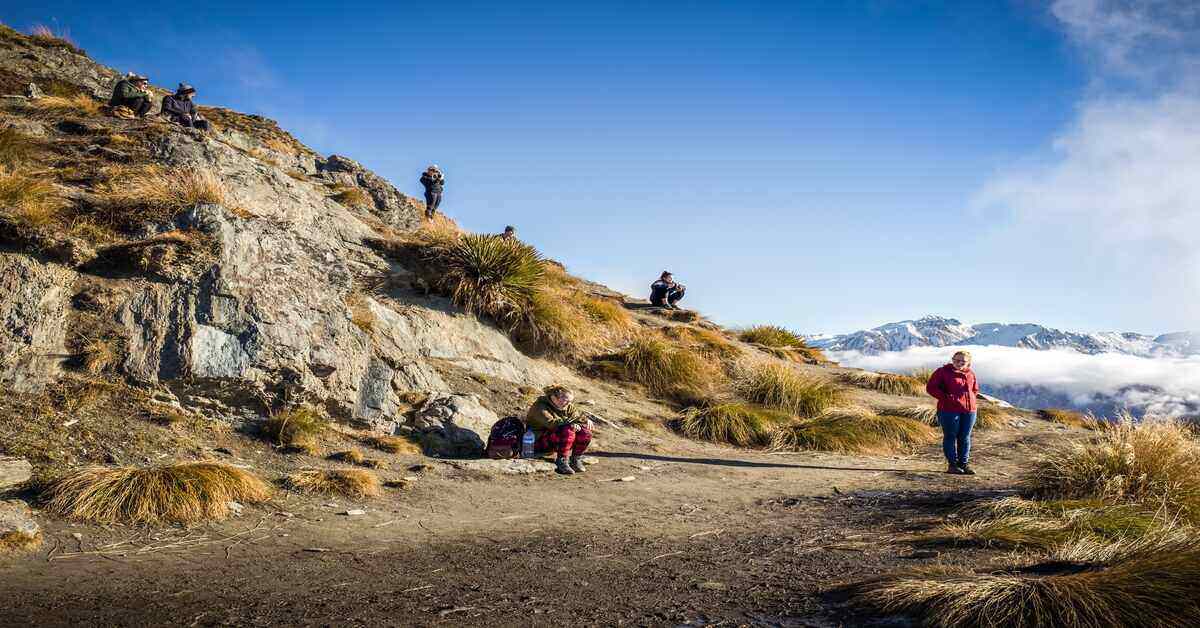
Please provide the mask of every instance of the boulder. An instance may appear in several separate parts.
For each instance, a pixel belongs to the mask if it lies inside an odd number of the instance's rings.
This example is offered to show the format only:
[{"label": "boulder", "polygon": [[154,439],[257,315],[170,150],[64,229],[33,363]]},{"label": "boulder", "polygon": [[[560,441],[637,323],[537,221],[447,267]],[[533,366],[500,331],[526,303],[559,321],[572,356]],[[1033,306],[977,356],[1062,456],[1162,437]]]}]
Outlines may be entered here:
[{"label": "boulder", "polygon": [[415,414],[411,426],[422,435],[421,439],[427,454],[445,457],[473,457],[482,455],[491,426],[500,419],[495,413],[483,406],[478,397],[474,395],[448,394],[431,396]]},{"label": "boulder", "polygon": [[29,480],[32,474],[32,466],[26,459],[6,456],[0,456],[0,493],[20,486]]},{"label": "boulder", "polygon": [[58,375],[62,355],[66,354],[65,339],[70,297],[70,287],[77,274],[59,265],[42,263],[29,256],[0,252],[0,321],[5,321],[0,327],[0,383],[6,383],[19,392],[35,391]]},{"label": "boulder", "polygon": [[[2,500],[0,504],[0,541],[4,541],[9,536],[21,536],[29,540],[38,539],[40,535],[40,527],[33,518],[33,513],[25,502],[17,500]],[[12,543],[16,546],[21,546],[21,543]],[[34,545],[41,542],[35,540]]]}]

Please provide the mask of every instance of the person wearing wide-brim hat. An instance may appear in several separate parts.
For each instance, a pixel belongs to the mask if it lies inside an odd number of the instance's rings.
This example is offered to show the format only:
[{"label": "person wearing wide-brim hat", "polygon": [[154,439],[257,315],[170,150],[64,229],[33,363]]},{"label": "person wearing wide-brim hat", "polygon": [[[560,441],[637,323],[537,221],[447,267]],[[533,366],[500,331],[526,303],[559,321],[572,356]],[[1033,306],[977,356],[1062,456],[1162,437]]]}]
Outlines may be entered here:
[{"label": "person wearing wide-brim hat", "polygon": [[115,84],[109,103],[111,108],[126,107],[138,117],[144,117],[152,107],[151,95],[148,89],[148,77],[131,72]]},{"label": "person wearing wide-brim hat", "polygon": [[432,219],[440,205],[445,182],[444,176],[440,169],[437,165],[431,165],[423,173],[420,178],[420,183],[423,185],[426,204],[425,215],[427,219]]},{"label": "person wearing wide-brim hat", "polygon": [[203,130],[209,130],[209,122],[200,116],[192,99],[197,90],[187,83],[180,83],[175,93],[164,97],[162,103],[162,114],[181,126]]}]

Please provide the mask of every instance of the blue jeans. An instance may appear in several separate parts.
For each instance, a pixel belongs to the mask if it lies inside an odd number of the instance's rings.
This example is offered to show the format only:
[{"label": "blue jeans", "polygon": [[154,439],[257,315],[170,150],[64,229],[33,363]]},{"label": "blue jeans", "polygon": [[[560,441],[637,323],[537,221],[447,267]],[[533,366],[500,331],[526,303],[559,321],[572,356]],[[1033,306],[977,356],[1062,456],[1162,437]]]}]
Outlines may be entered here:
[{"label": "blue jeans", "polygon": [[938,412],[937,418],[943,432],[943,450],[948,463],[956,465],[964,465],[968,463],[971,443],[971,433],[977,417],[975,412],[966,413]]}]

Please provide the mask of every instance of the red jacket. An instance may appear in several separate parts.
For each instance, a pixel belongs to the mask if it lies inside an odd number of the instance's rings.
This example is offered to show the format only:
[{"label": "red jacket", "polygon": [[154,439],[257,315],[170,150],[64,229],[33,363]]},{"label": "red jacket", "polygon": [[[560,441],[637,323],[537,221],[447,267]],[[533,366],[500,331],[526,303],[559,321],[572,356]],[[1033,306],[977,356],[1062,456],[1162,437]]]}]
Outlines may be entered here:
[{"label": "red jacket", "polygon": [[926,387],[927,392],[938,400],[937,411],[942,412],[965,413],[977,411],[977,402],[976,397],[980,391],[974,372],[969,368],[965,371],[959,371],[951,364],[947,364],[934,371]]}]

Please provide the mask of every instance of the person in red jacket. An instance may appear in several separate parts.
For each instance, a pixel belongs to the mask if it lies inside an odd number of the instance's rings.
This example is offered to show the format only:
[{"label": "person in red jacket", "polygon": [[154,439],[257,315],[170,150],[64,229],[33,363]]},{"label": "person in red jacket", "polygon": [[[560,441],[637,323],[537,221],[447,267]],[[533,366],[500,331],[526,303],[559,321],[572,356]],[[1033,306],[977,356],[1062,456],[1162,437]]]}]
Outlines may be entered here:
[{"label": "person in red jacket", "polygon": [[937,399],[937,418],[943,432],[943,450],[948,463],[948,473],[956,474],[975,475],[975,471],[968,465],[971,442],[971,433],[977,417],[977,397],[979,389],[976,377],[971,368],[971,354],[965,351],[959,351],[953,355],[951,362],[934,371],[926,387],[927,393]]}]

